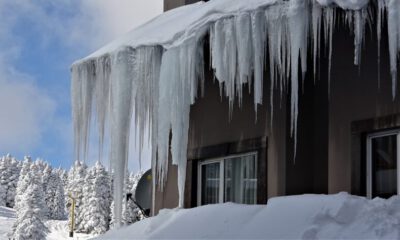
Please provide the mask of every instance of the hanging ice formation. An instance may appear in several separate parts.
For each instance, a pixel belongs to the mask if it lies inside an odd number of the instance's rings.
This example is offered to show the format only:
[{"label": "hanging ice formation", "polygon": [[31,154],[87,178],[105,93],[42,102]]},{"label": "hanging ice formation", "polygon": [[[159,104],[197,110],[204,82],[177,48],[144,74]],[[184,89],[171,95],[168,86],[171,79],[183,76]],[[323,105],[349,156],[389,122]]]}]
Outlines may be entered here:
[{"label": "hanging ice formation", "polygon": [[[359,65],[366,23],[370,20],[369,8],[374,5],[367,0],[254,0],[250,1],[234,0],[214,0],[209,2],[190,5],[167,12],[88,57],[73,64],[72,69],[72,101],[76,158],[86,158],[91,117],[95,113],[98,126],[100,147],[103,147],[105,129],[109,129],[111,138],[110,155],[115,175],[116,222],[120,218],[123,180],[128,156],[129,129],[132,121],[140,139],[140,145],[143,145],[146,128],[148,129],[152,148],[152,167],[162,189],[167,176],[169,152],[171,146],[172,163],[178,166],[179,207],[183,206],[190,105],[194,103],[197,97],[199,86],[203,90],[204,78],[203,39],[209,35],[212,68],[220,85],[221,93],[229,99],[230,115],[234,101],[241,103],[243,84],[248,83],[253,89],[255,110],[259,104],[264,103],[262,87],[265,79],[270,79],[271,90],[280,88],[281,94],[290,86],[291,104],[291,136],[296,139],[297,127],[299,81],[303,80],[307,65],[307,53],[312,52],[315,76],[320,50],[320,41],[322,36],[328,49],[329,59],[329,72],[331,67],[332,45],[332,37],[337,15],[337,8],[345,9],[345,14],[340,15],[354,31],[354,64]],[[381,39],[382,19],[386,16],[388,23],[391,71],[393,80],[393,97],[396,93],[397,62],[400,49],[400,0],[378,0],[378,22],[377,27],[378,43]],[[269,60],[269,78],[263,76],[266,56]],[[273,108],[273,95],[269,101]]]}]

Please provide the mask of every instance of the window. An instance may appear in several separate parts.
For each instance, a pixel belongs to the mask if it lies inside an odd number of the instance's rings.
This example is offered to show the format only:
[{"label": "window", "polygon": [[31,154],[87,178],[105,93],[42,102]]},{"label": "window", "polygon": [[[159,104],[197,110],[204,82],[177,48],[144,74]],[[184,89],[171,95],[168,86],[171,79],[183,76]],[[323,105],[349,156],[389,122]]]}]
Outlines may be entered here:
[{"label": "window", "polygon": [[400,129],[397,130],[387,131],[371,134],[367,136],[367,188],[367,197],[372,198],[377,197],[388,198],[399,193],[399,167],[400,153]]},{"label": "window", "polygon": [[247,204],[256,204],[257,188],[257,153],[249,153],[245,154],[230,156],[222,158],[203,161],[199,163],[198,186],[198,206],[202,205],[227,202],[231,202]]}]

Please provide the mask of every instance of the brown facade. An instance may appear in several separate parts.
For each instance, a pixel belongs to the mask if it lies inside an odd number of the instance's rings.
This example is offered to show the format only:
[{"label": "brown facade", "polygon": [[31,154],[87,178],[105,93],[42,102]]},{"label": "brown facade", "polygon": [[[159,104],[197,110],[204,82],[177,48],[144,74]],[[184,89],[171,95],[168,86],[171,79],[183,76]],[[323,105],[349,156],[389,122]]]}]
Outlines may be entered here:
[{"label": "brown facade", "polygon": [[198,0],[164,0],[164,11],[167,11],[177,7],[185,5],[194,3],[200,1]]},{"label": "brown facade", "polygon": [[[400,103],[399,96],[393,101],[387,41],[387,36],[383,36],[381,48],[380,78],[378,78],[377,49],[376,33],[367,31],[364,46],[368,51],[362,51],[361,67],[355,66],[353,62],[354,45],[352,33],[340,24],[334,33],[330,94],[328,80],[328,60],[323,53],[324,46],[320,47],[322,54],[315,83],[311,61],[303,85],[300,86],[297,149],[296,157],[294,160],[294,141],[290,134],[290,97],[285,93],[281,99],[278,89],[275,91],[274,98],[273,123],[270,122],[271,116],[269,86],[264,84],[264,104],[257,107],[257,117],[254,110],[253,96],[244,90],[242,109],[235,103],[231,121],[229,117],[228,99],[219,97],[219,85],[213,81],[212,71],[208,71],[204,98],[200,98],[191,108],[190,119],[190,130],[188,152],[188,166],[186,179],[185,207],[195,207],[197,195],[197,171],[198,161],[243,152],[258,151],[258,168],[257,203],[265,203],[269,197],[284,195],[310,193],[334,193],[345,191],[358,195],[365,195],[366,182],[365,178],[365,144],[366,134],[380,130],[400,127]],[[176,167],[171,165],[164,193],[156,192],[156,212],[162,208],[172,208],[178,206],[178,193],[176,183]],[[170,4],[179,2],[174,0],[165,2]],[[269,83],[268,78],[264,83]],[[270,76],[268,72],[264,76]]]}]

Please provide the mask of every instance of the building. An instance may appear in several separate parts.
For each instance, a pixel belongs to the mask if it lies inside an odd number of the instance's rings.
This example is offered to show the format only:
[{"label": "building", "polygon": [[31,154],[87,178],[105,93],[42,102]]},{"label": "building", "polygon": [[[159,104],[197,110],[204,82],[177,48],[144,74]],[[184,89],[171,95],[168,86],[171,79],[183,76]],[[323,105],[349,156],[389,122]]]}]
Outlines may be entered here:
[{"label": "building", "polygon": [[[398,162],[400,158],[400,102],[398,97],[392,99],[392,84],[390,70],[387,29],[382,30],[380,63],[378,65],[378,40],[375,32],[367,29],[359,67],[354,65],[354,53],[353,32],[342,23],[338,23],[333,35],[333,45],[330,86],[328,82],[329,68],[328,53],[321,57],[315,80],[311,62],[303,83],[300,88],[297,145],[296,157],[294,157],[294,144],[290,132],[290,94],[281,96],[279,90],[275,90],[274,102],[280,102],[273,108],[273,124],[269,120],[271,116],[271,108],[266,104],[258,106],[257,114],[254,113],[253,93],[244,92],[242,108],[235,102],[231,120],[229,110],[229,103],[226,97],[221,98],[218,83],[213,80],[213,70],[206,71],[205,96],[192,105],[190,111],[190,124],[184,206],[189,208],[205,204],[232,201],[242,203],[266,203],[269,197],[294,194],[313,193],[329,194],[344,191],[357,195],[372,197],[387,197],[397,193],[400,186]],[[157,191],[155,197],[155,210],[178,207],[177,167],[170,164],[164,192]],[[164,0],[166,10],[194,1]],[[270,86],[264,84],[263,89],[265,99],[270,99]],[[209,59],[209,51],[205,50],[205,60]],[[377,22],[373,21],[371,29],[375,29]]]},{"label": "building", "polygon": [[[115,199],[122,199],[122,186],[127,160],[130,124],[135,111],[135,128],[142,142],[148,126],[153,154],[153,214],[163,208],[190,207],[228,201],[250,204],[265,204],[270,197],[306,193],[336,193],[342,191],[369,197],[388,197],[399,192],[400,104],[397,85],[400,44],[400,2],[396,0],[359,1],[283,0],[217,0],[175,8],[194,1],[165,0],[165,10],[172,9],[105,46],[89,56],[74,63],[72,67],[72,102],[77,158],[86,152],[91,111],[95,108],[102,142],[106,119],[110,119],[110,154],[116,174],[114,179]],[[116,213],[122,212],[122,205],[116,204]]]}]

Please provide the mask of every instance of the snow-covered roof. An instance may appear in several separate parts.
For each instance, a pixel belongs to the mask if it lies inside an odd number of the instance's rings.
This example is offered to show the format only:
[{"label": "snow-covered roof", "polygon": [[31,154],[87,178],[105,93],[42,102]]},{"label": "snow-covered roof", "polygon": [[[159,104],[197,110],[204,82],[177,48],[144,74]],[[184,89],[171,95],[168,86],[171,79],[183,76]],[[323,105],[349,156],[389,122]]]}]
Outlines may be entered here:
[{"label": "snow-covered roof", "polygon": [[[213,0],[208,2],[201,1],[194,4],[183,6],[163,13],[146,23],[132,30],[123,36],[113,41],[86,57],[78,61],[79,62],[99,57],[105,54],[109,54],[119,49],[128,47],[135,48],[142,46],[149,46],[160,45],[167,49],[171,47],[179,45],[186,40],[197,36],[208,30],[209,25],[219,19],[242,14],[242,13],[261,9],[274,4],[278,4],[283,0]],[[367,5],[370,0],[315,0],[322,6],[330,6],[337,5],[343,9],[356,10],[361,9]]]}]

